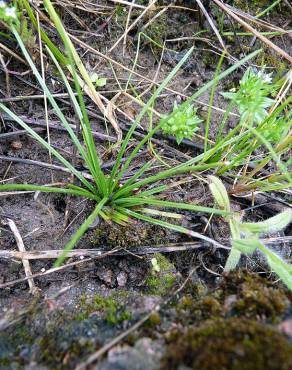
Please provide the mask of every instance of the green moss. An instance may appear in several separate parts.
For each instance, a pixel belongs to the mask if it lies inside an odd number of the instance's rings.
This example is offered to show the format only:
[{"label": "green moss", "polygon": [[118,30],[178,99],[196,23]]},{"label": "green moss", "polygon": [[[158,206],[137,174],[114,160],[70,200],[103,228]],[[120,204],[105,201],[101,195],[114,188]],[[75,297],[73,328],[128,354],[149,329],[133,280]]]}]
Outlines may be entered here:
[{"label": "green moss", "polygon": [[166,370],[177,369],[180,365],[184,365],[193,369],[210,370],[287,370],[292,368],[292,346],[284,336],[272,328],[248,319],[236,318],[229,318],[225,320],[217,319],[208,321],[203,325],[199,327],[190,327],[183,331],[172,332],[169,338],[169,342],[166,353],[162,361],[161,369]]},{"label": "green moss", "polygon": [[167,17],[166,13],[162,14],[162,15],[152,22],[149,25],[145,31],[146,35],[154,42],[151,44],[151,48],[155,53],[157,46],[160,50],[160,53],[163,47],[164,41],[167,37],[169,32],[169,28],[167,22]]},{"label": "green moss", "polygon": [[238,316],[253,319],[257,319],[274,323],[280,320],[289,310],[291,297],[291,293],[282,286],[276,286],[268,280],[256,274],[245,271],[235,271],[225,276],[219,286],[213,291],[208,292],[202,288],[202,284],[189,284],[186,288],[186,293],[180,300],[177,305],[178,318],[183,321],[189,321],[195,318],[196,322],[215,317],[221,317]]},{"label": "green moss", "polygon": [[147,285],[150,293],[153,294],[160,295],[164,295],[166,294],[168,290],[174,283],[176,279],[175,275],[171,274],[162,274],[164,275],[156,276],[152,275],[147,277],[146,282]]},{"label": "green moss", "polygon": [[80,300],[79,311],[76,317],[77,320],[82,321],[88,318],[92,314],[96,312],[102,312],[106,321],[111,324],[117,324],[127,320],[130,320],[132,316],[130,312],[126,310],[124,305],[118,302],[119,297],[114,297],[114,294],[107,297],[104,297],[100,295],[96,295],[88,300],[83,295]]},{"label": "green moss", "polygon": [[161,317],[159,313],[157,312],[155,312],[151,314],[151,315],[144,325],[144,327],[149,328],[153,328],[157,326],[161,323]]},{"label": "green moss", "polygon": [[189,295],[184,295],[180,300],[177,306],[177,309],[182,310],[190,310],[194,305],[194,299]]},{"label": "green moss", "polygon": [[263,51],[259,54],[255,61],[258,65],[263,66],[271,67],[275,68],[276,76],[273,77],[276,79],[281,78],[284,73],[284,72],[288,71],[289,67],[288,62],[286,64],[285,60],[279,60],[278,55],[274,55],[271,51],[270,49],[263,47]]},{"label": "green moss", "polygon": [[137,221],[138,222],[128,223],[126,226],[116,225],[113,227],[111,224],[103,222],[99,227],[95,229],[90,233],[89,240],[93,245],[106,245],[110,247],[119,247],[124,248],[135,247],[152,244],[154,245],[163,243],[167,234],[167,231],[159,227],[154,226],[150,224],[144,223]]},{"label": "green moss", "polygon": [[153,257],[157,260],[157,264],[161,270],[159,272],[155,271],[151,271],[149,275],[146,278],[146,283],[149,293],[157,295],[165,295],[169,290],[172,286],[176,280],[175,267],[166,257],[159,253],[155,253]]},{"label": "green moss", "polygon": [[247,271],[236,271],[227,275],[221,284],[221,297],[222,303],[231,296],[235,296],[233,302],[226,307],[227,314],[231,312],[234,315],[243,316],[250,318],[261,318],[270,322],[274,322],[283,316],[290,306],[291,294],[285,287],[280,284],[275,286],[274,282],[262,277],[255,273],[251,273]]},{"label": "green moss", "polygon": [[80,338],[82,339],[75,338],[68,342],[67,341],[63,342],[61,336],[60,338],[56,332],[54,335],[45,335],[39,339],[38,343],[39,349],[40,347],[38,362],[46,365],[55,370],[70,369],[74,368],[80,357],[90,353],[96,350],[96,346],[91,339]]},{"label": "green moss", "polygon": [[3,366],[7,367],[9,366],[11,361],[7,358],[2,358],[4,359],[0,358],[0,364],[1,368]]},{"label": "green moss", "polygon": [[20,322],[18,326],[14,327],[7,332],[0,333],[0,366],[10,365],[13,360],[16,360],[20,368],[22,368],[24,364],[23,358],[21,358],[20,353],[24,346],[28,347],[32,345],[34,338],[31,334],[29,328],[25,322]]}]

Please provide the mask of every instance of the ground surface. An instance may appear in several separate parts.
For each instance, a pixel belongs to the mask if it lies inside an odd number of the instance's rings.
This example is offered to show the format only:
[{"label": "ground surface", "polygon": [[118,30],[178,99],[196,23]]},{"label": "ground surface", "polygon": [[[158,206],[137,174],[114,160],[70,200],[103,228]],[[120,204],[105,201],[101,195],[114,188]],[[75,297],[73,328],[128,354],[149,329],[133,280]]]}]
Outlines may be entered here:
[{"label": "ground surface", "polygon": [[[98,355],[86,368],[105,370],[168,369],[205,369],[276,370],[292,368],[292,317],[291,294],[267,272],[265,261],[258,255],[254,261],[242,260],[240,272],[224,276],[221,271],[227,256],[226,252],[206,246],[198,247],[197,241],[161,228],[136,222],[124,227],[98,220],[82,239],[76,248],[98,250],[101,254],[92,258],[82,255],[69,260],[70,267],[44,275],[53,265],[52,260],[39,258],[30,261],[32,273],[42,275],[34,279],[37,289],[34,296],[29,292],[27,281],[16,281],[25,277],[22,261],[12,256],[4,258],[4,252],[17,251],[15,236],[7,224],[9,218],[16,224],[27,251],[41,252],[62,249],[93,208],[92,202],[58,195],[29,193],[30,194],[0,196],[0,282],[0,369],[64,369],[85,368],[85,362],[93,353]],[[162,81],[191,45],[195,45],[194,53],[169,86],[174,92],[167,91],[159,98],[155,109],[161,113],[170,111],[175,100],[180,102],[214,75],[220,52],[220,45],[202,14],[181,8],[170,8],[149,25],[149,21],[158,10],[151,10],[129,33],[124,45],[122,40],[111,52],[107,52],[125,30],[128,8],[109,1],[95,1],[97,7],[87,3],[87,10],[76,8],[59,0],[58,9],[69,32],[128,68],[132,68],[138,44],[138,32],[142,31],[161,45],[167,38],[166,48],[161,59],[161,48],[142,36],[138,61],[132,83],[137,92],[145,91],[145,99],[153,85],[149,80]],[[44,184],[68,181],[66,174],[22,162],[9,161],[6,157],[50,162],[47,152],[26,135],[2,136],[20,128],[3,116],[0,124],[0,156],[0,179],[2,183],[10,181]],[[140,107],[123,94],[116,95],[128,80],[129,72],[120,66],[108,62],[76,43],[77,48],[90,72],[97,63],[100,77],[107,77],[107,84],[99,90],[108,100],[112,99],[121,112],[116,111],[117,120],[124,133]],[[16,96],[29,96],[41,93],[31,73],[25,73],[28,68],[11,58],[9,66],[9,86],[5,72],[1,67],[1,100]],[[94,131],[109,136],[112,142],[98,137],[96,145],[105,167],[110,168],[117,151],[112,145],[116,137],[115,131],[104,120],[89,98],[87,102]],[[230,242],[228,227],[222,218],[213,218],[209,224],[204,214],[185,213],[183,224],[226,245]],[[184,177],[185,183],[169,193],[169,199],[212,206],[213,200],[207,188],[197,177]],[[178,147],[172,139],[156,137],[155,149],[171,166],[201,151],[198,137],[195,146],[187,142]],[[236,210],[246,210],[245,217],[250,220],[259,220],[275,214],[280,205],[276,200],[256,198],[258,209],[250,210],[252,203],[250,198],[234,198],[231,203]],[[38,98],[24,99],[10,103],[10,108],[23,116],[34,128],[45,124],[43,100]],[[251,38],[226,38],[232,57],[239,59],[262,44],[258,41],[251,43]],[[52,127],[50,131],[50,142],[68,158],[72,158],[72,145],[66,133]],[[265,47],[257,62],[261,65],[263,61],[277,74],[287,71],[287,63]],[[283,3],[264,19],[274,24],[289,28],[289,7]],[[56,93],[66,92],[54,70],[48,65],[46,72],[48,86]],[[234,1],[232,5],[254,14],[267,7],[267,1],[255,2],[247,8],[246,2]],[[241,69],[220,85],[218,91],[232,87],[243,73]],[[152,157],[146,149],[138,157],[126,175]],[[59,101],[67,116],[75,122],[74,113],[66,97]],[[209,95],[205,94],[198,105],[200,116],[206,116]],[[291,245],[277,242],[273,247],[291,258]],[[290,38],[280,37],[274,39],[278,46],[289,52]],[[30,38],[30,49],[38,63],[39,50],[36,38]],[[218,119],[222,113],[215,110],[210,136],[215,135]],[[227,105],[217,92],[213,104],[222,109]],[[162,271],[154,273],[150,261],[154,256],[159,262]],[[175,5],[194,8],[194,1],[177,1]],[[141,9],[134,8],[130,24],[141,14]],[[171,246],[174,252],[153,254],[153,247],[159,252]],[[102,256],[114,248],[120,248],[118,255]],[[122,334],[126,334],[106,349],[102,347]],[[211,13],[219,24],[218,9],[211,7]],[[17,50],[13,40],[4,40],[8,47]],[[291,236],[291,229],[284,233],[267,237]],[[195,33],[206,30],[206,36],[194,38]],[[55,120],[53,111],[49,110],[50,123]],[[137,331],[130,329],[142,319]],[[75,164],[82,167],[82,161],[75,157]],[[228,28],[229,22],[226,17],[223,24]],[[52,37],[58,38],[50,29]]]}]

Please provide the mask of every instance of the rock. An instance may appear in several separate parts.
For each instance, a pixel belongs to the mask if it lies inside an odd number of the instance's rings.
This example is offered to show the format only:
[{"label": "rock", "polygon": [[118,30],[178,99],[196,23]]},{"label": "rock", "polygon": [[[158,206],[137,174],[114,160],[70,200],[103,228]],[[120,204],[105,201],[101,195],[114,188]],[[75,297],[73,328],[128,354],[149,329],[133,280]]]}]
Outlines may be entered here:
[{"label": "rock", "polygon": [[42,366],[36,363],[32,362],[32,363],[26,366],[25,366],[24,370],[49,370],[49,368],[45,366]]},{"label": "rock", "polygon": [[149,338],[141,338],[135,343],[134,347],[126,346],[118,346],[109,351],[108,356],[101,364],[94,368],[94,370],[158,370],[160,365],[160,359],[164,352],[161,342],[154,341]]},{"label": "rock", "polygon": [[116,276],[117,282],[119,287],[124,287],[126,285],[127,281],[127,274],[125,272],[121,271],[117,276],[117,278]]},{"label": "rock", "polygon": [[110,287],[113,283],[113,272],[111,270],[103,268],[101,268],[101,269],[97,271],[97,275],[101,281],[102,281],[108,285],[110,285]]},{"label": "rock", "polygon": [[278,328],[279,328],[280,331],[288,337],[289,337],[290,341],[292,338],[292,318],[291,318],[289,319],[288,319],[279,324]]}]

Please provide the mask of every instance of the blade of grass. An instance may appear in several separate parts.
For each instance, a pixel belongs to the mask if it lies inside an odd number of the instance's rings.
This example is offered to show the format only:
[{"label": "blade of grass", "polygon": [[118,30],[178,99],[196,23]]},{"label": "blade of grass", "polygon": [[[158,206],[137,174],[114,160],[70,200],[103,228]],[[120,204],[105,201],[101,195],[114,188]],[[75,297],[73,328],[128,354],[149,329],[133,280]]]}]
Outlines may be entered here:
[{"label": "blade of grass", "polygon": [[59,64],[50,51],[49,52],[60,73],[65,84],[71,99],[74,106],[75,111],[79,119],[81,126],[84,140],[87,150],[87,159],[89,168],[92,175],[97,185],[99,191],[103,196],[107,192],[106,181],[100,165],[100,160],[97,154],[91,127],[88,117],[84,101],[82,92],[77,75],[74,65],[74,61],[71,54],[70,50],[68,50],[68,56],[70,64],[70,69],[74,80],[75,86],[77,92],[79,103],[76,98],[66,77]]},{"label": "blade of grass", "polygon": [[[118,169],[121,163],[121,160],[126,150],[126,148],[131,138],[133,133],[137,126],[141,121],[143,117],[147,111],[162,91],[173,78],[181,67],[192,53],[194,48],[192,47],[185,55],[171,72],[164,80],[161,84],[155,91],[154,93],[145,105],[132,125],[126,136],[123,141],[121,148],[117,157],[116,162],[111,172],[110,178],[110,182],[112,185],[114,177],[116,177]],[[122,171],[124,172],[128,166],[130,162],[128,160],[127,165],[122,167]]]},{"label": "blade of grass", "polygon": [[[257,136],[260,141],[264,144],[269,151],[273,159],[277,164],[280,169],[285,176],[289,183],[290,181],[291,183],[292,179],[286,166],[280,159],[276,152],[273,148],[269,141],[268,141],[264,138],[262,134],[260,134],[257,130],[250,126],[249,125],[249,130],[256,136]],[[290,137],[290,144],[292,141],[292,137]]]},{"label": "blade of grass", "polygon": [[122,207],[129,206],[133,206],[150,205],[167,208],[173,208],[208,213],[224,216],[230,215],[230,212],[214,208],[207,207],[190,204],[160,200],[153,198],[145,197],[147,198],[142,198],[135,196],[131,197],[125,198],[115,200],[115,204],[121,205]]},{"label": "blade of grass", "polygon": [[118,141],[120,141],[122,136],[121,131],[116,122],[107,112],[98,92],[97,92],[93,83],[73,44],[66,31],[62,23],[62,22],[50,0],[44,0],[43,2],[45,7],[53,22],[62,40],[67,51],[69,50],[71,53],[74,61],[85,83],[83,88],[95,103],[101,111],[108,119],[114,128],[118,135]]},{"label": "blade of grass", "polygon": [[89,192],[84,189],[80,189],[83,191],[77,190],[79,189],[61,188],[57,187],[40,185],[22,184],[0,184],[0,192],[7,191],[15,190],[16,191],[36,191],[52,193],[60,193],[77,196],[80,196],[95,200],[99,199],[93,194]]},{"label": "blade of grass", "polygon": [[143,208],[139,210],[141,211],[140,212],[156,216],[172,218],[177,219],[182,219],[184,216],[181,214],[170,212],[159,211],[159,210],[148,208]]},{"label": "blade of grass", "polygon": [[[113,169],[111,175],[111,182],[116,174],[118,168],[128,142],[132,134],[146,112],[147,110],[159,95],[162,90],[171,79],[180,67],[180,65],[184,58],[188,57],[188,54],[192,51],[190,50],[175,68],[171,73],[162,83],[157,89],[142,110],[129,131],[125,139],[120,152],[117,159],[116,164]],[[260,49],[252,53],[247,56],[240,61],[230,67],[225,71],[218,75],[216,80],[217,82],[224,78],[241,66],[249,60],[255,57],[261,50]],[[194,94],[183,104],[189,104],[196,99],[212,86],[216,82],[213,80],[206,84],[201,88]],[[203,158],[199,156],[181,165],[180,164],[177,168],[181,166],[194,163]],[[127,160],[119,174],[123,173],[127,168],[131,161]],[[209,154],[209,157],[211,152],[204,152],[205,155]],[[213,148],[214,152],[216,152],[218,148]],[[226,146],[226,140],[223,145]],[[207,159],[205,156],[205,160]]]},{"label": "blade of grass", "polygon": [[[68,122],[60,109],[51,93],[47,87],[45,82],[42,78],[35,66],[22,41],[20,36],[14,27],[12,25],[12,31],[17,40],[20,47],[22,51],[34,74],[42,88],[46,94],[47,97],[54,109],[57,115],[61,121],[68,132],[72,140],[78,149],[80,154],[84,158],[86,158],[86,154],[82,146],[74,132]],[[86,186],[94,192],[94,187],[87,181],[87,185]],[[52,152],[52,148],[50,147]],[[84,181],[83,182],[85,185]]]},{"label": "blade of grass", "polygon": [[[126,187],[132,184],[139,178],[149,169],[150,169],[152,165],[155,161],[153,158],[152,160],[151,160],[147,162],[138,170],[136,172],[132,177],[123,184],[123,187]],[[118,178],[114,180],[117,181],[119,181],[119,178]]]},{"label": "blade of grass", "polygon": [[[58,70],[62,78],[68,92],[71,100],[73,104],[74,109],[77,116],[81,125],[83,138],[87,148],[88,148],[88,144],[87,131],[84,127],[83,118],[81,110],[74,93],[72,89],[66,76],[57,60],[52,53],[48,47],[47,50],[54,63]],[[83,158],[91,173],[94,173],[94,169],[93,164],[91,158],[86,154],[88,153],[84,153],[84,157]]]},{"label": "blade of grass", "polygon": [[[216,79],[216,83],[223,79],[240,67],[248,61],[253,58],[257,55],[262,51],[262,49],[258,49],[245,57],[233,65],[223,72],[218,75]],[[214,79],[213,79],[200,88],[199,90],[186,100],[183,104],[188,105],[200,96],[206,91],[210,88],[212,87],[215,82]]]},{"label": "blade of grass", "polygon": [[[67,65],[68,63],[67,58],[63,55],[65,54],[61,53],[57,46],[51,41],[46,32],[42,29],[40,29],[41,37],[45,44],[49,47],[51,51],[59,62],[63,65]],[[21,6],[21,10],[25,8],[30,19],[33,25],[37,30],[38,28],[38,23],[33,11],[28,1],[29,0],[19,0]]]},{"label": "blade of grass", "polygon": [[207,117],[206,124],[205,132],[204,145],[204,153],[207,152],[208,146],[209,132],[209,128],[212,115],[212,109],[215,93],[217,82],[217,78],[221,68],[221,66],[225,56],[225,52],[224,50],[219,60],[219,62],[216,69],[214,79],[214,83],[212,87],[211,92]]},{"label": "blade of grass", "polygon": [[[216,162],[218,163],[205,164],[193,166],[186,165],[184,166],[180,165],[173,168],[162,171],[157,174],[150,176],[135,183],[131,185],[126,187],[122,187],[121,189],[117,191],[113,197],[114,200],[119,198],[136,188],[139,188],[145,185],[156,182],[163,179],[180,174],[197,171],[197,172],[206,170],[224,165],[224,162]],[[200,155],[202,156],[197,156],[202,158],[204,154]]]}]

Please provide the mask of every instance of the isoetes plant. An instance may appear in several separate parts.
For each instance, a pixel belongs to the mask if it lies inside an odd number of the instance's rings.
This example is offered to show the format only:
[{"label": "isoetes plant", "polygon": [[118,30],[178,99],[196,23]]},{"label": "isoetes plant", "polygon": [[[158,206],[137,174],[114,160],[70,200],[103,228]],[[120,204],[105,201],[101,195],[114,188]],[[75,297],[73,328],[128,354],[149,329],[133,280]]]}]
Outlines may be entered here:
[{"label": "isoetes plant", "polygon": [[277,274],[290,290],[292,290],[292,265],[286,262],[276,253],[264,245],[260,238],[264,234],[276,232],[280,231],[287,227],[292,220],[292,209],[290,208],[264,221],[256,222],[243,222],[240,214],[231,213],[231,207],[228,194],[222,181],[218,178],[214,176],[209,176],[210,183],[209,186],[214,198],[221,209],[223,209],[230,214],[225,218],[229,223],[231,235],[231,240],[232,248],[228,257],[224,270],[226,272],[236,268],[240,260],[241,254],[251,254],[257,249],[264,254],[271,269]]}]

